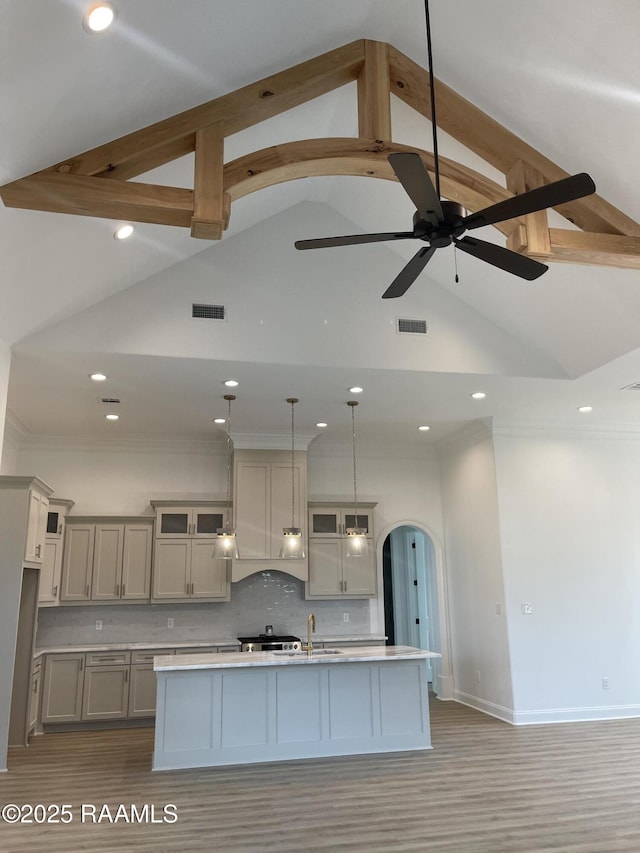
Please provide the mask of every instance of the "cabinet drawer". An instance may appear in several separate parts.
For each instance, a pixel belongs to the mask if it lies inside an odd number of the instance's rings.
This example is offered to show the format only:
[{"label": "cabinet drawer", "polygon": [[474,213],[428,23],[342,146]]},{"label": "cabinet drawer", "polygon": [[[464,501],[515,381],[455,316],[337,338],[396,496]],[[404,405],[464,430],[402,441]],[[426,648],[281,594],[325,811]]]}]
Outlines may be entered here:
[{"label": "cabinet drawer", "polygon": [[208,654],[215,653],[219,650],[214,646],[209,647],[203,647],[183,648],[179,648],[175,650],[175,655],[194,654]]},{"label": "cabinet drawer", "polygon": [[129,664],[131,655],[129,651],[120,651],[116,652],[86,653],[85,666],[108,665],[116,665]]},{"label": "cabinet drawer", "polygon": [[153,664],[154,656],[165,655],[170,655],[174,654],[174,649],[170,648],[165,649],[159,649],[135,651],[131,652],[131,664]]},{"label": "cabinet drawer", "polygon": [[230,646],[218,647],[218,653],[239,653],[241,650],[240,644],[235,646]]}]

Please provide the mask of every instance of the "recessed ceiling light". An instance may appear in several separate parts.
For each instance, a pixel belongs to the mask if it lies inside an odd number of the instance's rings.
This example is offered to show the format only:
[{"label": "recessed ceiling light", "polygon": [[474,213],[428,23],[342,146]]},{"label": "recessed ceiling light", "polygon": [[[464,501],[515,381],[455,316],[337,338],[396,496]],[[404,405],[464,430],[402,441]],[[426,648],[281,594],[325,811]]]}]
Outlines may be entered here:
[{"label": "recessed ceiling light", "polygon": [[104,381],[108,378],[105,374],[99,373],[94,373],[90,375],[90,379],[96,382],[100,382]]},{"label": "recessed ceiling light", "polygon": [[357,393],[362,393],[364,389],[362,387],[358,386],[353,386],[348,389],[350,393],[359,394]]},{"label": "recessed ceiling light", "polygon": [[218,424],[222,424],[226,423],[226,419],[224,418],[215,418],[214,421],[214,423]]},{"label": "recessed ceiling light", "polygon": [[420,431],[428,431],[430,430],[430,426],[426,425],[422,425],[418,427],[419,432]]},{"label": "recessed ceiling light", "polygon": [[83,18],[83,25],[86,30],[91,33],[98,33],[103,32],[109,28],[113,22],[115,17],[115,11],[113,7],[110,3],[101,2],[91,8]]},{"label": "recessed ceiling light", "polygon": [[472,399],[483,399],[487,396],[485,392],[478,391],[471,394]]},{"label": "recessed ceiling light", "polygon": [[582,406],[578,407],[578,411],[581,413],[587,413],[592,412],[593,409],[592,406],[584,405],[586,406]]},{"label": "recessed ceiling light", "polygon": [[126,239],[132,235],[134,231],[134,227],[130,224],[124,224],[116,229],[114,233],[114,239],[121,240]]},{"label": "recessed ceiling light", "polygon": [[107,420],[114,421],[118,420],[119,419],[119,415],[115,414],[108,414],[105,416]]},{"label": "recessed ceiling light", "polygon": [[231,379],[224,381],[224,385],[228,387],[237,387],[239,384],[239,382],[235,380]]},{"label": "recessed ceiling light", "polygon": [[325,428],[329,425],[325,422],[318,422],[317,424],[316,422],[316,427],[321,428]]}]

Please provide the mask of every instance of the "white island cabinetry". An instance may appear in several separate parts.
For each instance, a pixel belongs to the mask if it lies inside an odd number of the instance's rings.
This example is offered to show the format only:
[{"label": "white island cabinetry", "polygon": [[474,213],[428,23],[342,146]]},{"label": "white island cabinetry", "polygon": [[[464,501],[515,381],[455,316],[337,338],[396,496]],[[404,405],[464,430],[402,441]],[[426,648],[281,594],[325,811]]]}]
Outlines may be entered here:
[{"label": "white island cabinetry", "polygon": [[238,764],[325,756],[430,749],[430,734],[426,659],[439,655],[412,647],[372,647],[354,649],[320,650],[313,654],[265,652],[219,656],[202,655],[156,658],[154,665],[158,679],[154,770]]}]

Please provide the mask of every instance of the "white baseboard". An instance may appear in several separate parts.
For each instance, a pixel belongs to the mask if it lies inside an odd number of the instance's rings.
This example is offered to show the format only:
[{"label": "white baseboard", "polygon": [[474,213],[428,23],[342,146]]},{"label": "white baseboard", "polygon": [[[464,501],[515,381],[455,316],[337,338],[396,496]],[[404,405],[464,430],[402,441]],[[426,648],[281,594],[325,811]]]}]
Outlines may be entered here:
[{"label": "white baseboard", "polygon": [[475,696],[461,692],[463,691],[454,690],[453,698],[460,703],[511,724],[515,724],[513,710],[487,701]]},{"label": "white baseboard", "polygon": [[541,709],[525,711],[516,711],[487,701],[475,696],[456,690],[453,697],[455,701],[516,726],[546,724],[612,720],[634,718],[640,717],[640,704],[626,705]]}]

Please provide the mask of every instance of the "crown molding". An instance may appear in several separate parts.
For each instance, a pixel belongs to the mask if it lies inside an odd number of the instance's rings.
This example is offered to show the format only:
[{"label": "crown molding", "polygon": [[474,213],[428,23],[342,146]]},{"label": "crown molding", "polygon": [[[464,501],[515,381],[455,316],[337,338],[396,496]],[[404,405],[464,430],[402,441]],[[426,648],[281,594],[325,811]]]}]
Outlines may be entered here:
[{"label": "crown molding", "polygon": [[[357,459],[367,459],[371,460],[390,459],[437,460],[438,456],[434,444],[413,445],[399,444],[394,444],[387,442],[370,442],[366,443],[359,440],[357,446]],[[353,452],[352,442],[325,442],[321,443],[315,442],[309,450],[308,460],[326,458],[338,458],[351,459]]]},{"label": "crown molding", "polygon": [[[291,450],[291,434],[261,434],[239,433],[232,432],[231,436],[234,449],[279,450]],[[294,450],[307,451],[310,443],[316,438],[316,434],[312,435],[306,434],[295,434]]]},{"label": "crown molding", "polygon": [[213,442],[209,440],[141,438],[103,439],[87,437],[78,438],[58,436],[36,435],[25,435],[18,442],[18,451],[55,451],[60,452],[69,451],[113,453],[163,453],[198,454],[207,453],[213,456],[224,456],[226,452],[226,441]]},{"label": "crown molding", "polygon": [[494,421],[492,431],[495,437],[529,437],[570,438],[578,440],[619,440],[636,441],[640,440],[640,422],[636,424],[628,423],[596,423],[592,422],[578,425],[573,422],[556,420],[558,421],[521,422],[515,421]]}]

